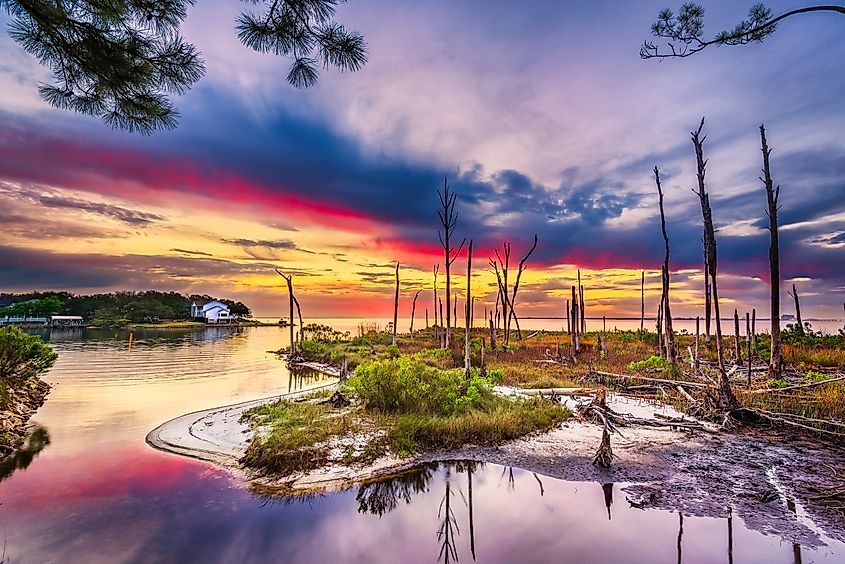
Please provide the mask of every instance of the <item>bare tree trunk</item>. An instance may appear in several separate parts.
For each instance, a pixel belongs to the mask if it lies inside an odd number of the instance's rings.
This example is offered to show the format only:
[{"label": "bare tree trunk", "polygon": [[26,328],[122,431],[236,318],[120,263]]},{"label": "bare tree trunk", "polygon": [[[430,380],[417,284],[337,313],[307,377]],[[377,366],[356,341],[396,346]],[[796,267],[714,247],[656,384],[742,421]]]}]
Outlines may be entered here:
[{"label": "bare tree trunk", "polygon": [[664,209],[663,203],[664,199],[660,181],[659,170],[656,165],[653,169],[659,197],[659,207],[661,219],[661,228],[665,246],[664,260],[662,270],[662,295],[665,332],[666,339],[665,344],[665,355],[667,360],[674,363],[675,357],[675,347],[669,296],[670,278],[669,262],[670,254],[670,248],[668,234],[666,228]]},{"label": "bare tree trunk", "polygon": [[663,297],[661,294],[657,315],[656,331],[657,333],[657,344],[658,350],[662,356],[664,348],[663,320],[663,314],[664,302]]},{"label": "bare tree trunk", "polygon": [[798,334],[803,335],[804,333],[804,328],[800,310],[799,295],[796,288],[795,284],[793,282],[792,289],[792,293],[790,294],[794,299],[796,315],[797,324],[797,328]]},{"label": "bare tree trunk", "polygon": [[578,285],[579,301],[580,329],[580,333],[585,335],[586,331],[585,308],[584,299],[584,288],[581,282],[580,268],[577,272]]},{"label": "bare tree trunk", "polygon": [[442,193],[438,192],[441,207],[437,212],[443,232],[438,229],[438,234],[441,245],[444,249],[446,277],[446,308],[445,331],[445,348],[449,348],[450,344],[451,328],[451,266],[463,247],[465,240],[461,243],[456,251],[449,241],[458,217],[455,207],[457,194],[449,192],[448,180],[444,178],[444,187]]},{"label": "bare tree trunk", "polygon": [[567,329],[567,333],[571,334],[572,333],[571,324],[571,310],[570,301],[568,298],[566,301],[566,309]]},{"label": "bare tree trunk", "polygon": [[756,322],[756,308],[752,308],[752,317],[751,326],[753,342],[753,348],[756,354],[758,341],[757,339]]},{"label": "bare tree trunk", "polygon": [[294,336],[294,299],[292,281],[292,275],[286,275],[277,268],[274,270],[286,281],[289,293],[289,318],[290,340],[290,357],[292,358],[296,351],[296,342]]},{"label": "bare tree trunk", "polygon": [[741,356],[740,331],[740,325],[738,311],[736,308],[734,313],[735,331],[735,352],[737,364],[740,365],[742,361]]},{"label": "bare tree trunk", "polygon": [[470,351],[471,317],[471,272],[472,260],[473,240],[470,238],[467,255],[467,296],[466,300],[465,331],[465,377],[468,381],[470,377],[471,360]]},{"label": "bare tree trunk", "polygon": [[489,317],[490,335],[491,351],[495,352],[496,344],[496,331],[494,326],[493,313],[491,312]]},{"label": "bare tree trunk", "polygon": [[435,264],[433,268],[433,276],[434,280],[433,285],[433,297],[434,319],[435,322],[434,327],[434,335],[440,344],[440,333],[441,329],[438,320],[438,307],[437,284],[437,278],[439,271],[439,264]]},{"label": "bare tree trunk", "polygon": [[644,291],[644,280],[645,274],[643,270],[641,273],[641,320],[640,331],[643,332],[644,330],[644,314],[645,310]]},{"label": "bare tree trunk", "polygon": [[295,304],[299,321],[299,330],[297,334],[298,335],[297,340],[300,343],[302,343],[304,339],[303,328],[304,330],[304,324],[302,316],[301,311],[300,305],[295,295],[293,295],[294,304]]},{"label": "bare tree trunk", "polygon": [[769,379],[780,377],[782,362],[782,348],[780,332],[780,300],[779,296],[780,280],[778,230],[779,186],[775,188],[771,175],[769,159],[771,152],[767,144],[765,133],[765,128],[762,124],[760,128],[761,142],[761,148],[763,155],[763,181],[767,196],[770,239],[769,259],[770,263],[771,313],[771,347],[769,369]]},{"label": "bare tree trunk", "polygon": [[747,352],[748,372],[748,381],[747,383],[749,390],[752,386],[752,362],[751,345],[752,341],[750,316],[748,312],[746,312],[746,348]]},{"label": "bare tree trunk", "polygon": [[579,303],[576,294],[575,285],[572,288],[572,299],[573,315],[572,313],[573,320],[572,325],[573,329],[574,349],[576,353],[580,353],[580,345],[579,322]]},{"label": "bare tree trunk", "polygon": [[427,329],[429,328],[429,312],[428,308],[425,308],[426,330]]},{"label": "bare tree trunk", "polygon": [[415,308],[416,302],[419,295],[422,290],[418,290],[415,294],[412,304],[412,313],[410,327],[410,335],[413,340],[414,332],[413,325],[414,327]]},{"label": "bare tree trunk", "polygon": [[705,334],[706,332],[705,343],[709,346],[711,334],[711,313],[712,309],[711,300],[712,293],[710,281],[709,264],[708,265],[707,255],[708,251],[705,244],[704,272],[705,310]]},{"label": "bare tree trunk", "polygon": [[698,195],[701,206],[704,226],[705,242],[705,247],[707,251],[707,264],[710,277],[713,307],[713,312],[715,317],[717,354],[719,369],[719,388],[720,402],[723,408],[735,409],[739,404],[731,388],[725,368],[722,341],[721,321],[718,296],[717,275],[717,249],[711,209],[708,195],[705,188],[706,162],[703,156],[703,143],[706,137],[702,138],[701,133],[704,123],[704,118],[702,118],[698,130],[690,134],[696,155],[698,190],[694,192]]},{"label": "bare tree trunk", "polygon": [[397,344],[397,336],[398,314],[399,290],[399,271],[400,265],[397,261],[395,269],[395,293],[394,308],[393,325],[392,344],[395,345]]},{"label": "bare tree trunk", "polygon": [[[440,340],[441,348],[446,349],[446,335],[445,331],[441,327],[440,336]],[[443,318],[443,302],[441,298],[439,301],[440,319],[442,324]]]},{"label": "bare tree trunk", "polygon": [[694,374],[697,375],[700,373],[700,316],[696,316],[696,321],[695,347],[694,364]]}]

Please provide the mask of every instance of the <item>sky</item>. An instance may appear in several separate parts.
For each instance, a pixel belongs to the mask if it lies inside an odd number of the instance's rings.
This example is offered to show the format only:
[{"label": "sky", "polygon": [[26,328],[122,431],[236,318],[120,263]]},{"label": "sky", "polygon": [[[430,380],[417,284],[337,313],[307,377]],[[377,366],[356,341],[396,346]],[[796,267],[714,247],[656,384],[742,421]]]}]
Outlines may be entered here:
[{"label": "sky", "polygon": [[[674,315],[703,315],[701,213],[695,194],[695,160],[690,134],[705,115],[707,182],[717,233],[722,309],[768,313],[768,233],[758,126],[766,124],[774,181],[781,186],[782,312],[794,312],[786,288],[797,285],[804,317],[842,318],[845,289],[845,112],[841,103],[845,85],[845,19],[833,13],[790,17],[765,43],[739,47],[713,47],[684,60],[640,60],[639,48],[660,8],[679,6],[665,2],[564,2],[352,0],[340,7],[336,19],[366,36],[369,63],[357,73],[323,72],[317,85],[303,92],[286,84],[287,60],[250,51],[237,41],[232,22],[245,5],[234,0],[204,0],[191,8],[182,32],[206,57],[206,77],[175,102],[182,115],[178,129],[146,136],[111,130],[98,119],[49,108],[35,90],[49,75],[4,32],[0,42],[0,291],[67,290],[80,293],[152,289],[208,294],[245,301],[259,317],[287,314],[286,286],[273,267],[292,273],[305,317],[385,317],[392,314],[394,263],[400,262],[400,316],[409,316],[413,296],[421,289],[417,314],[431,308],[432,267],[444,261],[437,237],[437,193],[446,178],[457,195],[457,238],[473,239],[473,290],[479,308],[495,302],[495,282],[488,261],[505,240],[513,244],[512,268],[538,234],[539,245],[527,263],[516,304],[520,316],[561,316],[578,268],[585,288],[588,315],[639,316],[641,272],[645,272],[647,315],[658,307],[663,246],[652,167],[661,168],[671,252],[671,296]],[[750,7],[733,1],[705,0],[705,34],[734,26]],[[452,264],[461,301],[466,288],[466,256]],[[776,14],[799,6],[801,1],[768,2]]]}]

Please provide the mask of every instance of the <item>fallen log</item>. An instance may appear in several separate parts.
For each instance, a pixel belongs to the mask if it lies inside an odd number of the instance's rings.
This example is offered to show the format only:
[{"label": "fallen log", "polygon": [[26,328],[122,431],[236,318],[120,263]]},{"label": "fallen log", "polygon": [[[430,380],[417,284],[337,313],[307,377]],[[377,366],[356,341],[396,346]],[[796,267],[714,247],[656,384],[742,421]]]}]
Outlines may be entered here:
[{"label": "fallen log", "polygon": [[707,384],[682,380],[674,380],[654,378],[639,376],[618,374],[600,371],[593,371],[590,373],[597,375],[620,379],[635,380],[665,384],[672,386],[679,385],[683,385],[696,388],[707,389],[713,387]]},{"label": "fallen log", "polygon": [[598,391],[594,388],[585,388],[553,388],[531,389],[523,389],[519,391],[522,393],[530,396],[543,395],[593,395]]},{"label": "fallen log", "polygon": [[753,390],[746,393],[753,394],[780,393],[795,390],[800,390],[807,389],[831,383],[845,380],[845,375],[817,382],[815,382],[804,384],[789,386],[782,388],[768,388]]}]

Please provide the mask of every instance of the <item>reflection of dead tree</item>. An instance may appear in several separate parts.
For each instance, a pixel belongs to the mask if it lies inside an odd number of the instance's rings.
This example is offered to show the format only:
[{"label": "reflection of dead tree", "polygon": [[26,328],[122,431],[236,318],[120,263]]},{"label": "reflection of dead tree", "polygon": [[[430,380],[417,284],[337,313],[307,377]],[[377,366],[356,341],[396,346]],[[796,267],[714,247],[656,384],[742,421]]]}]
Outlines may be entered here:
[{"label": "reflection of dead tree", "polygon": [[544,494],[544,487],[542,482],[538,475],[536,473],[532,473],[535,479],[538,483],[539,485],[541,498]]},{"label": "reflection of dead tree", "polygon": [[289,295],[289,317],[290,339],[290,356],[293,357],[296,351],[296,342],[294,336],[294,324],[293,320],[294,312],[294,299],[292,280],[292,275],[286,275],[277,268],[275,268],[276,273],[282,277],[287,283]]},{"label": "reflection of dead tree", "polygon": [[728,530],[728,564],[733,564],[733,538],[732,515],[732,509],[729,505],[728,510],[727,524]]},{"label": "reflection of dead tree", "polygon": [[509,342],[512,319],[515,323],[519,338],[522,337],[518,319],[515,313],[515,303],[522,275],[525,269],[525,263],[537,247],[538,238],[535,234],[532,246],[520,261],[518,267],[516,278],[511,290],[508,279],[511,247],[510,242],[503,242],[502,255],[497,248],[495,252],[495,260],[491,258],[489,262],[496,276],[501,305],[503,328],[502,347],[504,351]]},{"label": "reflection of dead tree", "polygon": [[397,475],[388,479],[374,482],[360,486],[357,493],[356,498],[359,513],[368,513],[381,516],[394,510],[400,501],[410,504],[413,495],[425,492],[436,468],[437,464],[423,466],[415,470]]},{"label": "reflection of dead tree", "polygon": [[678,564],[682,564],[682,548],[683,526],[683,514],[679,512],[679,525],[677,541],[677,560]]},{"label": "reflection of dead tree", "polygon": [[451,266],[462,250],[465,240],[462,241],[456,250],[451,243],[450,239],[458,217],[455,207],[457,194],[449,192],[448,181],[444,179],[443,193],[438,192],[440,203],[440,208],[437,213],[442,229],[438,229],[438,235],[444,251],[445,259],[446,283],[446,310],[444,348],[448,348],[450,344],[451,326]]},{"label": "reflection of dead tree", "polygon": [[606,483],[601,485],[603,491],[605,504],[607,510],[608,520],[610,521],[612,518],[611,508],[613,503],[613,491],[614,483]]},{"label": "reflection of dead tree", "polygon": [[446,483],[444,497],[440,504],[438,511],[438,516],[442,521],[437,533],[438,540],[442,540],[441,548],[438,557],[438,561],[442,560],[447,564],[450,560],[458,561],[457,547],[455,543],[455,535],[460,535],[460,532],[456,517],[451,506],[451,469],[447,467],[446,472]]}]

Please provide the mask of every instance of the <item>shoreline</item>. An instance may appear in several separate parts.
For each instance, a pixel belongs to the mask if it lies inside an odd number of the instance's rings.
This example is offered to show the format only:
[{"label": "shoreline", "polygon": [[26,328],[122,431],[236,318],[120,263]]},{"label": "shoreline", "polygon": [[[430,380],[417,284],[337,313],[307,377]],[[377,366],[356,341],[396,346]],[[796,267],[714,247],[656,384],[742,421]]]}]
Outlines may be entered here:
[{"label": "shoreline", "polygon": [[6,405],[0,412],[0,462],[20,451],[29,439],[34,427],[30,422],[31,418],[46,401],[47,397],[52,389],[51,385],[38,377],[32,377],[22,381],[17,380],[10,382],[6,390],[8,397]]},{"label": "shoreline", "polygon": [[[837,509],[826,505],[813,494],[813,486],[833,485],[829,467],[845,470],[845,458],[841,451],[808,439],[780,437],[776,441],[752,432],[710,433],[626,426],[622,435],[612,435],[613,465],[608,469],[598,468],[592,461],[602,435],[601,426],[569,420],[549,432],[535,433],[494,447],[465,446],[457,450],[422,453],[408,458],[382,457],[369,464],[333,462],[315,470],[284,477],[260,476],[243,469],[238,462],[250,441],[249,425],[239,421],[246,409],[282,398],[292,398],[336,386],[337,382],[314,388],[190,413],[163,423],[147,435],[147,443],[158,450],[211,462],[230,472],[240,484],[266,495],[310,496],[341,490],[399,474],[421,464],[451,460],[470,460],[519,468],[561,480],[625,484],[623,489],[629,502],[639,508],[675,511],[691,516],[725,518],[730,510],[739,515],[750,528],[807,546],[822,546],[832,541],[845,542],[845,526]],[[672,410],[669,406],[617,395],[610,401],[616,410],[630,413]],[[790,502],[797,502],[803,510],[797,515],[788,509]]]}]

